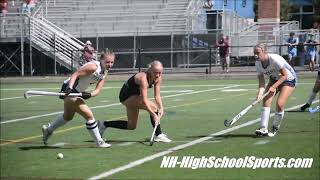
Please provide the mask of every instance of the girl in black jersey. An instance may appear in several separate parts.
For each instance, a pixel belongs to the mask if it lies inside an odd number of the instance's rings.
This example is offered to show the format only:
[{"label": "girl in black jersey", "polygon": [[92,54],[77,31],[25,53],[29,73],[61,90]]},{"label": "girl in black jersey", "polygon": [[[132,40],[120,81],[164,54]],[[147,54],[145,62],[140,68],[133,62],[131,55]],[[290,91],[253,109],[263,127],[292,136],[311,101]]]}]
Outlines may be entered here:
[{"label": "girl in black jersey", "polygon": [[[149,112],[152,125],[158,124],[164,112],[164,110],[160,94],[160,88],[162,80],[163,64],[159,61],[153,61],[150,65],[149,69],[145,72],[140,72],[134,75],[128,79],[121,89],[119,96],[120,101],[126,108],[128,121],[120,120],[99,122],[99,129],[102,136],[105,129],[109,127],[121,129],[133,130],[136,128],[140,109],[143,109]],[[156,134],[155,141],[158,142],[172,142],[166,135],[162,133],[160,125],[156,128],[155,136]],[[152,88],[153,87],[155,102],[148,99],[147,92],[148,88]]]}]

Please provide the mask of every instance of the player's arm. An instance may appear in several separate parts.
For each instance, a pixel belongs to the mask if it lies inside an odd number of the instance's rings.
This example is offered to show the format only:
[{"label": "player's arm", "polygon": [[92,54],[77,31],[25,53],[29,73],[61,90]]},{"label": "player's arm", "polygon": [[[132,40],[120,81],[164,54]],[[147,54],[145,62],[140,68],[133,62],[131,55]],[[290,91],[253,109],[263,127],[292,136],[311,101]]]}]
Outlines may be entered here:
[{"label": "player's arm", "polygon": [[91,93],[91,97],[92,95],[93,97],[98,95],[103,87],[105,82],[105,80],[103,79],[99,81],[96,86],[95,91],[94,89]]},{"label": "player's arm", "polygon": [[258,93],[256,99],[260,99],[261,98],[265,91],[265,81],[264,76],[263,74],[259,74],[258,77],[258,83],[259,81],[258,86]]},{"label": "player's arm", "polygon": [[281,68],[279,71],[280,75],[280,77],[269,89],[270,92],[276,92],[276,88],[286,80],[288,76],[288,74],[285,68]]},{"label": "player's arm", "polygon": [[87,64],[83,66],[71,75],[69,82],[69,88],[70,88],[73,89],[71,88],[75,85],[74,84],[79,77],[83,76],[87,76],[93,73],[97,68],[98,67],[94,64]]},{"label": "player's arm", "polygon": [[139,83],[140,88],[140,92],[142,99],[143,104],[145,105],[146,109],[150,114],[153,117],[157,117],[157,116],[153,110],[152,109],[150,103],[149,105],[148,93],[147,95],[148,83],[147,78],[145,74],[141,73],[139,73],[139,74],[135,76],[135,80],[138,85]]},{"label": "player's arm", "polygon": [[164,110],[162,102],[162,97],[161,99],[160,91],[162,80],[162,78],[161,78],[155,83],[154,88],[154,96],[158,109],[158,113],[160,118],[164,113]]}]

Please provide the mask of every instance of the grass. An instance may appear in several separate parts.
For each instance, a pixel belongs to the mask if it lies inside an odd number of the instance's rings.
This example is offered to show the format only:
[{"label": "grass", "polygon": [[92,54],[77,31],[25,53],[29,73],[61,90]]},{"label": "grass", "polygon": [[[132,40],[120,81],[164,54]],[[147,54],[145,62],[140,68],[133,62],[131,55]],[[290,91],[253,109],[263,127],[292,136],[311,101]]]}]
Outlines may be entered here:
[{"label": "grass", "polygon": [[[58,91],[61,84],[49,83],[1,84],[1,179],[9,178],[14,179],[48,179],[53,178],[60,179],[85,179],[127,164],[131,162],[226,129],[223,124],[223,120],[231,118],[252,102],[256,94],[257,80],[197,80],[183,81],[165,81],[162,88],[162,95],[166,113],[162,120],[162,129],[174,141],[169,144],[155,143],[151,148],[148,143],[148,139],[152,131],[148,114],[141,111],[137,130],[128,131],[113,129],[108,129],[104,136],[113,146],[108,149],[102,149],[96,148],[84,125],[84,119],[78,115],[69,123],[56,131],[50,139],[49,144],[65,143],[65,146],[53,147],[44,147],[41,142],[41,125],[51,122],[62,109],[63,102],[55,97],[34,97],[27,100],[22,98],[23,92],[31,88],[52,91]],[[214,156],[219,157],[242,158],[246,156],[254,156],[264,158],[313,158],[312,168],[260,168],[255,170],[247,168],[205,168],[199,169],[177,168],[160,168],[162,157],[157,158],[121,172],[114,174],[107,178],[116,179],[291,179],[319,179],[319,114],[310,114],[306,112],[287,112],[278,135],[273,138],[258,138],[252,134],[259,124],[247,126],[201,143],[171,153],[166,156],[176,156],[180,158],[184,156],[207,157]],[[90,99],[87,103],[92,109],[97,120],[125,119],[125,108],[118,103],[118,95],[122,82],[107,82],[104,89],[98,97]],[[285,107],[290,107],[305,103],[315,79],[301,79],[297,88]],[[259,118],[261,104],[259,104],[248,112],[235,126]],[[244,91],[229,92],[216,89],[234,85],[240,85],[231,89],[241,89]],[[59,152],[64,153],[64,158],[60,160],[56,158]],[[190,91],[199,93],[185,94]],[[173,97],[165,97],[173,94],[177,95]],[[4,98],[20,97],[13,99],[4,99]],[[255,144],[259,142],[265,142],[266,144]],[[273,118],[269,118],[271,123]]]}]

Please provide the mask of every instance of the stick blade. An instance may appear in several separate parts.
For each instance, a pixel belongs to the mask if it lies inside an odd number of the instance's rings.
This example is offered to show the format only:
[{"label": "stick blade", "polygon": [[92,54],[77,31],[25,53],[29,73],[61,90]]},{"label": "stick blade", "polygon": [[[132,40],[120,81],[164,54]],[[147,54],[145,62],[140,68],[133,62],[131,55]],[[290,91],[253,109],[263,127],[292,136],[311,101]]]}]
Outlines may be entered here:
[{"label": "stick blade", "polygon": [[150,140],[150,146],[153,146],[154,142],[154,140]]},{"label": "stick blade", "polygon": [[224,125],[227,127],[229,127],[231,125],[231,121],[230,123],[227,119],[224,121]]},{"label": "stick blade", "polygon": [[28,95],[28,91],[27,91],[25,92],[24,93],[24,98],[27,99],[31,96]]}]

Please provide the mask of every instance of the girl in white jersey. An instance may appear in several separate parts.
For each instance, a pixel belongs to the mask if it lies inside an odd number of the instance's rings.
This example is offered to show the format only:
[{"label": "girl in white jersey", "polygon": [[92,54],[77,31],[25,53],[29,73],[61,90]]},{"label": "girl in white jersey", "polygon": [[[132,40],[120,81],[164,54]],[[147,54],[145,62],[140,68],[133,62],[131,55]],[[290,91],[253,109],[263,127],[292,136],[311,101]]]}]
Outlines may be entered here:
[{"label": "girl in white jersey", "polygon": [[[70,78],[65,81],[62,87],[61,91],[67,95],[65,97],[61,97],[64,101],[64,112],[62,115],[58,115],[56,119],[52,122],[47,125],[43,125],[42,129],[43,135],[43,142],[46,146],[48,139],[55,129],[59,128],[68,122],[72,120],[76,112],[86,119],[86,126],[90,134],[95,141],[98,147],[110,147],[111,145],[104,142],[100,135],[98,128],[98,124],[95,120],[92,112],[90,108],[86,105],[85,100],[91,97],[97,96],[100,92],[104,84],[104,80],[106,75],[108,71],[113,65],[115,56],[113,52],[108,51],[108,52],[102,54],[100,61],[92,61],[85,64],[75,72],[71,76]],[[95,89],[90,93],[84,91],[92,84],[97,84]],[[68,97],[68,94],[72,93],[76,93],[81,92],[83,96],[79,97]]]},{"label": "girl in white jersey", "polygon": [[[293,68],[286,62],[284,58],[279,55],[275,54],[270,54],[266,52],[266,44],[259,44],[254,47],[254,55],[257,60],[255,64],[258,75],[259,84],[259,88],[258,92],[257,99],[260,99],[265,92],[270,92],[263,100],[263,106],[261,112],[261,126],[254,132],[258,135],[265,135],[274,136],[279,128],[284,115],[284,107],[287,101],[289,96],[293,93],[297,79],[296,74]],[[268,133],[268,124],[270,112],[270,108],[272,103],[273,97],[278,93],[279,93],[276,104],[276,111],[271,131],[272,132]],[[269,76],[269,82],[265,88],[265,82],[264,75]]]}]

